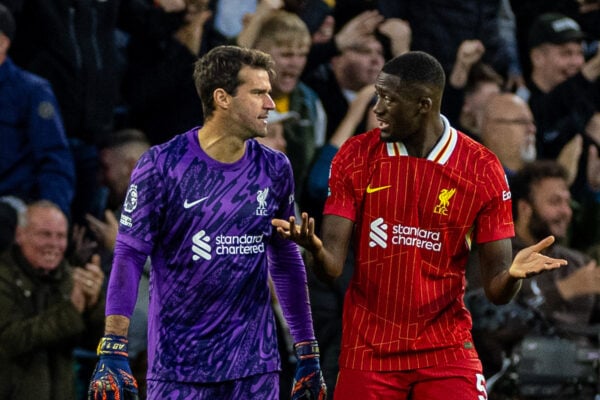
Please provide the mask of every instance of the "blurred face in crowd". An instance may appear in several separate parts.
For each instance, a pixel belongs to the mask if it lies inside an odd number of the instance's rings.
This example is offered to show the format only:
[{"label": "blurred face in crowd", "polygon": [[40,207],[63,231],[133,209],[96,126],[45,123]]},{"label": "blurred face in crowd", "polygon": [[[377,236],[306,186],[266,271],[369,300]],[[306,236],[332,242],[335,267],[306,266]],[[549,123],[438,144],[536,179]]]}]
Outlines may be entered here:
[{"label": "blurred face in crowd", "polygon": [[20,247],[25,258],[33,267],[49,271],[55,269],[63,259],[68,243],[68,225],[67,220],[63,213],[58,209],[51,207],[29,206],[27,213],[27,222],[25,226],[18,226],[16,234],[16,242]]},{"label": "blurred face in crowd", "polygon": [[531,234],[536,240],[540,240],[548,235],[555,235],[558,240],[566,237],[568,229],[572,216],[572,210],[570,205],[571,197],[568,186],[564,179],[551,177],[543,179],[532,186],[531,195],[528,204],[529,230]]},{"label": "blurred face in crowd", "polygon": [[308,54],[310,47],[310,43],[298,42],[292,42],[286,45],[279,45],[272,43],[268,48],[260,49],[271,55],[275,63],[275,77],[272,81],[274,97],[277,97],[290,94],[297,85],[306,64]]},{"label": "blurred face in crowd", "polygon": [[269,123],[267,127],[267,135],[262,138],[257,136],[257,140],[264,145],[273,149],[286,153],[287,144],[286,140],[284,136],[284,128],[283,123],[279,122],[274,123]]},{"label": "blurred face in crowd", "polygon": [[385,62],[382,44],[373,36],[369,36],[367,39],[348,49],[342,54],[333,58],[331,62],[332,67],[341,88],[356,91],[367,85],[374,83]]},{"label": "blurred face in crowd", "polygon": [[461,112],[461,124],[465,125],[474,134],[480,134],[482,121],[485,108],[490,97],[500,92],[500,85],[494,82],[484,81],[486,82],[480,82],[473,91],[465,94],[463,106]]},{"label": "blurred face in crowd", "polygon": [[533,69],[534,80],[539,85],[538,81],[544,82],[545,87],[550,90],[570,77],[578,73],[585,62],[582,45],[580,42],[570,42],[562,44],[551,44],[549,43],[543,44],[531,50],[531,58]]},{"label": "blurred face in crowd", "polygon": [[126,155],[118,148],[108,148],[102,150],[100,154],[100,159],[102,170],[102,178],[103,182],[116,197],[122,201],[125,197],[127,191],[131,173],[133,168],[130,163]]},{"label": "blurred face in crowd", "polygon": [[532,113],[526,102],[516,95],[511,93],[504,93],[490,96],[482,122],[481,138],[484,144],[497,155],[504,166],[514,171],[518,170],[526,163],[536,160],[536,141],[535,137],[536,129]]}]

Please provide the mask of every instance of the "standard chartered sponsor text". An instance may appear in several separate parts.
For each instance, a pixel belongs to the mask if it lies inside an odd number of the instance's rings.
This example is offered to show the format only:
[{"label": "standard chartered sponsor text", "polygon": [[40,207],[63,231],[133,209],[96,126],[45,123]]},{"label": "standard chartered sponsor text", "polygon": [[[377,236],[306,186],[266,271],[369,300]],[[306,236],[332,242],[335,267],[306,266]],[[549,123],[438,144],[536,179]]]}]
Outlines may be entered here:
[{"label": "standard chartered sponsor text", "polygon": [[440,232],[436,232],[424,229],[418,227],[406,226],[399,224],[393,226],[392,231],[393,234],[391,240],[394,245],[399,245],[412,246],[437,252],[441,251]]},{"label": "standard chartered sponsor text", "polygon": [[215,238],[215,252],[219,255],[234,255],[239,254],[239,255],[263,253],[265,251],[265,247],[262,234],[260,235],[220,235]]}]

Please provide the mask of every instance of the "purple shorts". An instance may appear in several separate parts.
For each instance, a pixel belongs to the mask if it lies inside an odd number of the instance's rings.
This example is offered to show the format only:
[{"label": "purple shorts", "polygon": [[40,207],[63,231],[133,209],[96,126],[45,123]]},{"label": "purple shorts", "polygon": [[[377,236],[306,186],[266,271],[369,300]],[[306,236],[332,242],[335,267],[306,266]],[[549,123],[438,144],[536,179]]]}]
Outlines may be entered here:
[{"label": "purple shorts", "polygon": [[279,399],[279,372],[270,373],[252,376],[229,381],[209,383],[189,383],[147,380],[147,400],[176,400],[227,399],[235,400],[244,399],[254,399],[275,400]]}]

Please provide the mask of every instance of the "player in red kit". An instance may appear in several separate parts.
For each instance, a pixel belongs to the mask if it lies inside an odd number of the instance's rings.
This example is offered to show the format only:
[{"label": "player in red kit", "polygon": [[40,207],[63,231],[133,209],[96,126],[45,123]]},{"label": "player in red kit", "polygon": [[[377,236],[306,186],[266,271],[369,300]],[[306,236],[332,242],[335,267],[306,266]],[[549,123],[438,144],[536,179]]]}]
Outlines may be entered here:
[{"label": "player in red kit", "polygon": [[478,243],[484,287],[490,300],[498,304],[509,302],[519,289],[521,279],[564,265],[566,261],[547,257],[539,253],[555,240],[549,237],[522,251],[513,260],[510,239],[514,235],[510,191],[501,164],[491,151],[450,126],[439,110],[446,78],[441,65],[425,52],[408,52],[386,63],[378,77],[375,87],[378,98],[373,110],[379,122],[378,128],[350,139],[342,146],[332,162],[329,184],[330,192],[324,211],[321,240],[314,232],[314,220],[304,212],[300,226],[293,219],[272,221],[280,233],[311,251],[315,259],[315,272],[322,277],[332,279],[340,275],[351,239],[356,253],[355,270],[345,297],[339,374],[335,395],[336,399],[390,399],[433,400],[487,399],[482,368],[471,337],[471,318],[463,302],[466,263],[472,242]]}]

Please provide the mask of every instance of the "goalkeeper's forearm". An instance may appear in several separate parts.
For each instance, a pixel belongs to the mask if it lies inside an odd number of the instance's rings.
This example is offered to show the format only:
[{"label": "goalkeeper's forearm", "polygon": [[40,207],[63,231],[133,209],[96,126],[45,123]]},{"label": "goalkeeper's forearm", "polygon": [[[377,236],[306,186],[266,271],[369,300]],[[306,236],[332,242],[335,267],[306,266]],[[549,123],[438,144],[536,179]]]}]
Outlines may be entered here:
[{"label": "goalkeeper's forearm", "polygon": [[130,318],[120,315],[107,315],[105,323],[105,334],[110,335],[114,335],[126,337],[128,336],[128,330],[130,323]]}]

